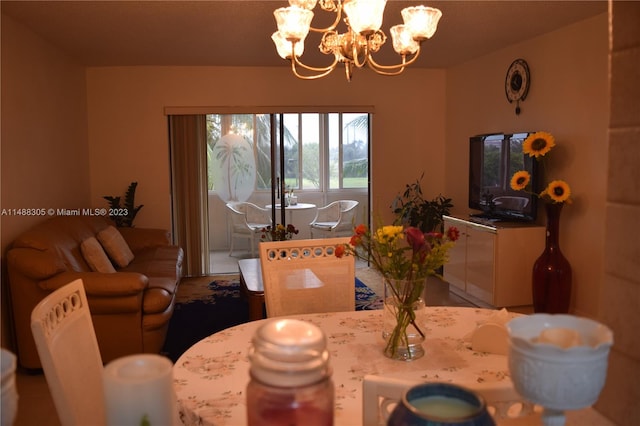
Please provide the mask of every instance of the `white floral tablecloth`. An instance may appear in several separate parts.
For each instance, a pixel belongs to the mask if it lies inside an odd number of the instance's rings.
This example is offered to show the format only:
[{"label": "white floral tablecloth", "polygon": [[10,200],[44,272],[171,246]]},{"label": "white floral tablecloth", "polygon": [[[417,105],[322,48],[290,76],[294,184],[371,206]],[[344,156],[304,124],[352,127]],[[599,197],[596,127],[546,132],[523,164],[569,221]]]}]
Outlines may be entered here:
[{"label": "white floral tablecloth", "polygon": [[[324,331],[328,340],[335,387],[335,425],[362,425],[362,380],[365,375],[380,375],[413,381],[449,381],[463,385],[467,384],[509,381],[506,356],[472,351],[466,337],[473,331],[478,323],[496,312],[488,309],[453,307],[428,307],[425,329],[426,339],[424,343],[426,354],[423,358],[409,362],[389,360],[382,353],[384,343],[381,336],[382,310],[299,315],[291,317],[312,322]],[[174,383],[181,418],[184,424],[211,425],[246,425],[245,389],[249,380],[247,352],[254,332],[265,320],[240,325],[217,333],[200,341],[183,354],[174,367]]]}]

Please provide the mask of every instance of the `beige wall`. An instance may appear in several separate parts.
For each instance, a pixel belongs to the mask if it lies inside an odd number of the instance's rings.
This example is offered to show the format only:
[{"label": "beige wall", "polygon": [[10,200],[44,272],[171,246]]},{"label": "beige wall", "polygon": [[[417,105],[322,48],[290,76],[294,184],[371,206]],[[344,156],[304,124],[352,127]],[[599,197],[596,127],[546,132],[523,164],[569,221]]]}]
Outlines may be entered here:
[{"label": "beige wall", "polygon": [[[86,92],[84,68],[76,66],[61,52],[3,14],[1,27],[2,55],[1,179],[1,209],[42,208],[80,208],[88,205],[90,195],[87,132]],[[21,232],[43,219],[43,216],[19,216],[3,215],[1,219],[2,271],[2,346],[8,345],[7,312],[4,302],[6,298],[6,276],[4,272],[4,256],[7,245]]]},{"label": "beige wall", "polygon": [[[86,90],[84,68],[74,65],[64,54],[2,14],[2,208],[70,208],[87,206],[89,198],[89,166],[86,161],[88,155],[87,134]],[[21,231],[42,219],[37,217],[4,216],[2,218],[2,249]]]},{"label": "beige wall", "polygon": [[140,67],[111,68],[90,68],[87,73],[88,91],[90,159],[92,204],[100,206],[102,195],[113,193],[134,180],[139,181],[137,200],[145,205],[136,219],[138,226],[170,227],[169,162],[165,107],[211,107],[209,111],[216,112],[216,106],[250,107],[255,106],[287,106],[365,105],[375,107],[372,142],[374,211],[385,213],[394,195],[425,171],[425,190],[436,195],[444,189],[444,175],[445,71],[410,69],[402,78],[386,78],[374,75],[368,70],[357,71],[350,84],[339,71],[329,78],[316,81],[303,81],[295,79],[287,68]]},{"label": "beige wall", "polygon": [[[596,17],[528,41],[514,45],[448,70],[447,79],[446,193],[457,201],[456,212],[465,215],[468,192],[468,139],[471,135],[484,133],[545,130],[554,134],[558,146],[550,155],[552,170],[548,177],[565,179],[571,185],[574,203],[563,210],[561,221],[561,249],[573,266],[573,287],[571,309],[575,314],[596,317],[598,309],[598,296],[603,266],[603,258],[606,175],[608,109],[607,14]],[[517,58],[523,58],[528,62],[531,73],[531,87],[526,100],[521,103],[521,115],[515,115],[515,104],[509,104],[504,93],[505,74],[509,64]],[[542,211],[539,218],[541,224],[546,220]]]},{"label": "beige wall", "polygon": [[[103,195],[122,193],[130,181],[139,180],[138,202],[146,204],[137,222],[141,226],[167,226],[170,222],[166,119],[163,113],[164,106],[271,105],[374,105],[373,173],[374,211],[386,211],[389,202],[399,189],[426,170],[425,187],[428,193],[442,192],[454,198],[455,208],[465,215],[469,135],[482,132],[544,129],[554,133],[558,141],[558,173],[571,183],[577,201],[562,214],[562,248],[574,267],[576,288],[571,305],[575,312],[596,317],[600,305],[601,317],[614,328],[616,339],[606,388],[598,408],[621,424],[638,424],[638,411],[631,404],[640,400],[637,380],[640,361],[637,333],[639,327],[638,256],[638,140],[638,39],[637,35],[638,3],[616,2],[617,21],[622,28],[614,50],[612,119],[609,125],[607,58],[607,19],[603,15],[447,70],[410,70],[404,77],[388,79],[357,71],[353,83],[347,84],[340,73],[319,82],[300,82],[281,69],[147,68],[95,68],[87,70],[86,108],[83,70],[51,46],[2,16],[2,207],[91,207],[104,206]],[[504,98],[504,75],[511,60],[523,56],[532,68],[532,88],[519,117]],[[13,237],[39,219],[33,218],[9,218],[2,216],[2,251]],[[2,309],[2,344],[6,346],[6,309]],[[607,129],[611,126],[611,151],[607,151]],[[607,174],[606,162],[609,154],[611,171]]]},{"label": "beige wall", "polygon": [[640,63],[640,2],[623,2],[617,1],[612,3],[612,42],[610,56],[611,82],[611,95],[609,133],[609,167],[607,187],[605,258],[600,298],[600,318],[614,330],[615,345],[610,355],[607,382],[596,408],[622,425],[640,425],[640,341],[638,337],[640,326],[640,231],[639,223],[640,213],[640,71],[638,67]]}]

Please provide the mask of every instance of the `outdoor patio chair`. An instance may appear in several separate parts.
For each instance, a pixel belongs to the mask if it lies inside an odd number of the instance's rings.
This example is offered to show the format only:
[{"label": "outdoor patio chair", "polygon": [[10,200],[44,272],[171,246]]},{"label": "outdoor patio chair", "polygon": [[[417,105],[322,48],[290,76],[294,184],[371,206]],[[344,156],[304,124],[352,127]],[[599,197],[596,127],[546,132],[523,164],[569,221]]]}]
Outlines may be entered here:
[{"label": "outdoor patio chair", "polygon": [[317,236],[324,237],[329,237],[350,236],[353,232],[355,224],[356,208],[359,203],[354,200],[339,200],[331,203],[326,206],[318,208],[316,215],[310,225],[310,234],[312,239]]}]

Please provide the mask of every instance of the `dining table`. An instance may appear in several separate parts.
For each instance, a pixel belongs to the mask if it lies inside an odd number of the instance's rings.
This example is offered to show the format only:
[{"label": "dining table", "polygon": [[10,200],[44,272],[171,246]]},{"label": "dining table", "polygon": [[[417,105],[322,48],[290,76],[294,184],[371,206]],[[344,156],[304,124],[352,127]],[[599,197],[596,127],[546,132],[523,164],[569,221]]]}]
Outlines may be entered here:
[{"label": "dining table", "polygon": [[[334,425],[363,425],[363,382],[366,377],[380,377],[411,383],[436,381],[454,383],[471,389],[484,388],[512,389],[506,355],[472,350],[471,337],[476,328],[496,315],[497,310],[471,307],[428,306],[423,324],[425,356],[411,361],[400,361],[387,358],[383,353],[384,343],[381,331],[383,327],[383,310],[373,310],[292,315],[288,317],[313,323],[322,329],[327,339],[335,391]],[[184,425],[228,425],[239,426],[247,424],[245,391],[250,378],[248,353],[254,333],[268,318],[241,324],[210,335],[193,345],[173,364],[174,383],[180,419]],[[567,416],[568,424],[597,424],[604,419],[591,409],[586,418]],[[501,421],[497,424],[540,424],[538,415],[538,423],[530,423],[530,419],[524,423]],[[512,318],[520,314],[508,312],[508,317]],[[593,423],[593,415],[599,421]]]}]

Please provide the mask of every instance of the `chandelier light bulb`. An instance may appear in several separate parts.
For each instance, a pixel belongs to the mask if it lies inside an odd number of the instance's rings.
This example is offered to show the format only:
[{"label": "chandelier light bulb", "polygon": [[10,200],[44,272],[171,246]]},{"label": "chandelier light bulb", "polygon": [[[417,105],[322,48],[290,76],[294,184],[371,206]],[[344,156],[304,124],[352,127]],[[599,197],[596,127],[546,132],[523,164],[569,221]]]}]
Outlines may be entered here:
[{"label": "chandelier light bulb", "polygon": [[349,24],[355,33],[365,34],[372,33],[379,30],[382,24],[384,11],[386,4],[386,0],[345,0],[343,7],[348,19]]},{"label": "chandelier light bulb", "polygon": [[307,36],[310,27],[311,21],[314,15],[312,11],[294,6],[276,9],[274,13],[278,28],[279,33],[288,41],[301,41]]},{"label": "chandelier light bulb", "polygon": [[391,26],[390,30],[392,38],[394,50],[399,54],[403,55],[414,54],[418,50],[419,46],[419,42],[414,39],[412,34],[409,29],[406,25],[396,25],[392,27]]},{"label": "chandelier light bulb", "polygon": [[403,9],[401,13],[405,24],[414,36],[412,37],[419,41],[431,38],[436,31],[438,23],[443,13],[439,9],[423,6],[414,6]]},{"label": "chandelier light bulb", "polygon": [[[291,59],[292,47],[292,42],[286,40],[278,30],[272,34],[272,39],[276,47],[279,56],[284,59]],[[300,41],[295,43],[294,56],[299,57],[303,55],[304,49],[304,38]]]}]

